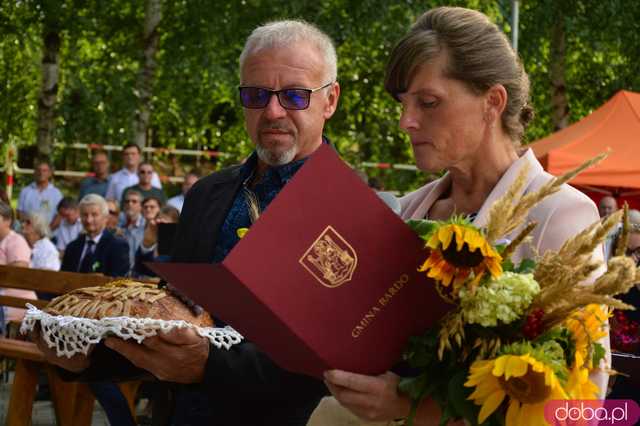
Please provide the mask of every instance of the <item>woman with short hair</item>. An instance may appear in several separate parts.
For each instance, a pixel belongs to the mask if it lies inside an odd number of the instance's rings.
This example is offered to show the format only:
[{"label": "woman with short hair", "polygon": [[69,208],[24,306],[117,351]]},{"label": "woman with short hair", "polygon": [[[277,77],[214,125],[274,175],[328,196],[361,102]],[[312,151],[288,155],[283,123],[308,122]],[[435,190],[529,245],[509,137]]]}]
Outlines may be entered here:
[{"label": "woman with short hair", "polygon": [[61,265],[59,252],[49,238],[50,234],[49,227],[44,217],[38,214],[31,213],[27,215],[26,219],[23,223],[22,232],[32,249],[30,267],[36,269],[59,270]]}]

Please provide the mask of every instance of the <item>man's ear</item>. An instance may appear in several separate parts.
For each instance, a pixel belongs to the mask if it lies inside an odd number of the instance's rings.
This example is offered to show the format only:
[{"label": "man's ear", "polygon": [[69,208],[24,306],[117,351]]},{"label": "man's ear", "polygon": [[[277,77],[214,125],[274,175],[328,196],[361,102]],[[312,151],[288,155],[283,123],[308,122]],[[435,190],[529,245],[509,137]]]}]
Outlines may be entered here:
[{"label": "man's ear", "polygon": [[323,113],[325,120],[329,120],[335,112],[337,108],[340,92],[340,85],[336,80],[332,85],[328,94],[327,99]]},{"label": "man's ear", "polygon": [[488,90],[485,94],[485,105],[484,118],[489,125],[499,119],[506,107],[508,96],[506,90],[502,84],[496,84],[491,87]]}]

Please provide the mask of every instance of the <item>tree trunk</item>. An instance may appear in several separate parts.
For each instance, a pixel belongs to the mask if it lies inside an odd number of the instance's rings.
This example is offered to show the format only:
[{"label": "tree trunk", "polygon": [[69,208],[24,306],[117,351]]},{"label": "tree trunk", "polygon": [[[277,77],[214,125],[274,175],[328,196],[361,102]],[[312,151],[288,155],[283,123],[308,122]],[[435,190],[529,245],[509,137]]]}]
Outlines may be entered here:
[{"label": "tree trunk", "polygon": [[145,0],[145,7],[144,36],[144,53],[143,65],[139,77],[137,95],[139,99],[139,107],[135,114],[134,121],[134,141],[141,149],[146,145],[147,137],[147,131],[149,126],[151,114],[151,104],[154,74],[157,65],[155,58],[158,48],[160,35],[158,29],[162,16],[161,0]]},{"label": "tree trunk", "polygon": [[560,8],[557,8],[557,15],[552,28],[550,58],[551,62],[550,69],[551,74],[552,94],[551,98],[552,108],[552,123],[555,131],[565,128],[569,123],[569,115],[568,102],[566,93],[565,74],[565,65],[566,45],[564,16]]},{"label": "tree trunk", "polygon": [[37,155],[37,159],[48,159],[51,154],[54,140],[55,120],[55,107],[57,99],[59,72],[59,64],[58,62],[61,40],[59,31],[45,24],[43,32],[43,37],[42,80],[41,90],[38,101],[38,108]]}]

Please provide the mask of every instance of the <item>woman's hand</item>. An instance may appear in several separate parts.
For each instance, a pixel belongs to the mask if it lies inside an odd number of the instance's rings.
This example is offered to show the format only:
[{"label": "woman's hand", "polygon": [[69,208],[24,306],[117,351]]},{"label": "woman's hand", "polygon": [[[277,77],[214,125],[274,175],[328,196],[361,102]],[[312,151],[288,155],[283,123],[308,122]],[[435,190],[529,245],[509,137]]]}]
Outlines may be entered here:
[{"label": "woman's hand", "polygon": [[[346,372],[339,370],[331,370],[324,373],[325,382],[333,395],[343,406],[365,421],[389,421],[402,418],[406,418],[409,414],[411,402],[407,396],[399,394],[397,390],[400,377],[391,372],[378,376],[369,376]],[[428,398],[421,401],[417,408],[414,422],[415,426],[433,426],[438,425],[442,413],[436,402]],[[451,426],[464,426],[464,420],[450,421],[446,425]]]},{"label": "woman's hand", "polygon": [[399,394],[397,390],[400,377],[393,373],[388,372],[379,376],[370,376],[351,373],[339,370],[331,370],[324,373],[326,384],[333,395],[342,405],[360,418],[367,421],[388,421],[408,416],[410,408],[410,401],[408,397]]},{"label": "woman's hand", "polygon": [[202,382],[206,363],[209,353],[209,343],[207,339],[200,336],[191,328],[176,328],[167,333],[161,332],[155,336],[145,338],[141,344],[112,337],[107,338],[104,342],[106,346],[120,353],[138,367],[148,371],[160,380],[186,384]]}]

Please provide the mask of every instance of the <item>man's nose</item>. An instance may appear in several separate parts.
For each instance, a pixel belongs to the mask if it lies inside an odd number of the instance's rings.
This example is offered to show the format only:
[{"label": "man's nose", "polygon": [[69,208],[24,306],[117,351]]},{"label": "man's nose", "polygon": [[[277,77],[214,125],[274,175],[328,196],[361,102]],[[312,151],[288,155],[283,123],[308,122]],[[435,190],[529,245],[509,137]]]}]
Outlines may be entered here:
[{"label": "man's nose", "polygon": [[265,106],[264,111],[266,118],[273,119],[283,118],[287,113],[286,109],[282,107],[276,94],[272,94],[267,105]]}]

